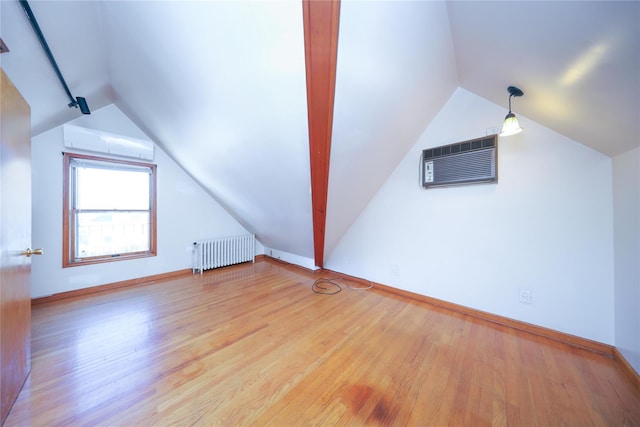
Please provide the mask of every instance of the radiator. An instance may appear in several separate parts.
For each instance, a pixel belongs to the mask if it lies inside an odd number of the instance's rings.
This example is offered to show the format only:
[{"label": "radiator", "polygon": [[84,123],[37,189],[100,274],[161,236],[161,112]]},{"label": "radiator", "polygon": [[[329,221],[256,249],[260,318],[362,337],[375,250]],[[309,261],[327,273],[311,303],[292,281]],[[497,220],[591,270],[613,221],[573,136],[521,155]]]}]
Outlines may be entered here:
[{"label": "radiator", "polygon": [[193,259],[193,263],[192,272],[198,271],[202,274],[204,270],[212,269],[254,260],[255,250],[255,235],[243,235],[238,236],[201,240],[194,242]]}]

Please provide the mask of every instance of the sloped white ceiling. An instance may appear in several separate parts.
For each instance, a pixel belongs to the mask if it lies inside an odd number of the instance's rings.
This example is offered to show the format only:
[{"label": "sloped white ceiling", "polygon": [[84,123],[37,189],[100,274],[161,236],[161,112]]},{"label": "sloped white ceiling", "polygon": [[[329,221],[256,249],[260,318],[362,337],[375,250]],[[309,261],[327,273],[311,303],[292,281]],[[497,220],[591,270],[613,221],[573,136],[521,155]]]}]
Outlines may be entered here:
[{"label": "sloped white ceiling", "polygon": [[[85,1],[37,1],[29,3],[61,72],[74,97],[86,97],[94,110],[114,102],[110,89],[100,16],[97,2]],[[30,105],[32,114],[32,134],[36,135],[80,116],[79,109],[66,107],[70,101],[47,58],[18,0],[2,0],[0,4],[2,11],[2,19],[0,23],[0,35],[8,46],[11,52],[0,55],[0,64]]]},{"label": "sloped white ceiling", "polygon": [[[33,10],[74,96],[85,96],[93,110],[114,102],[266,246],[313,259],[313,253],[302,7],[300,1],[30,1]],[[611,156],[640,145],[640,2],[592,1],[543,2],[535,1],[486,2],[482,1],[342,1],[341,12],[325,250],[328,254],[458,85],[507,109],[507,85],[518,85],[526,95],[513,101],[513,111]],[[68,99],[49,65],[17,0],[1,1],[0,35],[12,51],[0,55],[0,64],[31,105],[34,136],[80,115],[79,110],[67,108]]]},{"label": "sloped white ceiling", "polygon": [[342,236],[445,103],[457,86],[454,52],[451,40],[445,2],[372,2],[342,2],[341,7],[332,146],[327,211],[327,223],[325,241],[325,255],[329,254]]},{"label": "sloped white ceiling", "polygon": [[640,1],[450,1],[448,5],[460,86],[507,108],[507,86],[513,83],[525,92],[525,96],[512,100],[513,111],[612,157],[640,145]]},{"label": "sloped white ceiling", "polygon": [[104,2],[100,4],[107,41],[109,70],[118,105],[155,140],[265,245],[307,257],[313,257],[307,118],[306,111],[306,85],[301,2]]}]

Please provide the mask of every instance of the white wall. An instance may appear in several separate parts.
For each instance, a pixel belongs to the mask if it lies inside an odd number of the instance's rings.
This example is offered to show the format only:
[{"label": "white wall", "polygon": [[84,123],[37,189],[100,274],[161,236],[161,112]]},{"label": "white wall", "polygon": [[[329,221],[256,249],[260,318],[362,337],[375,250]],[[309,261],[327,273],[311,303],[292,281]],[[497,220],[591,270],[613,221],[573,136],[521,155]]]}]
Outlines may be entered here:
[{"label": "white wall", "polygon": [[640,373],[640,147],[617,156],[613,160],[614,233],[615,265],[615,345],[637,372]]},{"label": "white wall", "polygon": [[[483,136],[487,128],[499,126],[506,110],[462,89],[457,90],[327,258],[327,268],[436,298],[610,344],[614,342],[612,172],[611,159],[576,142],[521,117],[524,133],[499,140],[499,183],[425,190],[418,187],[418,166],[421,149]],[[519,290],[531,290],[532,304],[519,303]]]},{"label": "white wall", "polygon": [[264,246],[264,254],[272,258],[286,262],[292,264],[297,265],[310,270],[317,270],[320,268],[315,265],[315,260],[312,258],[304,257],[284,251],[272,248]]},{"label": "white wall", "polygon": [[[64,150],[62,127],[58,127],[32,138],[32,190],[33,194],[32,245],[45,248],[45,256],[32,258],[32,272],[31,295],[37,297],[83,288],[191,268],[192,241],[202,238],[246,234],[246,230],[233,218],[163,152],[156,146],[154,162],[157,166],[157,225],[158,255],[154,257],[94,265],[62,268],[62,215],[63,159],[61,154]],[[149,139],[116,106],[110,105],[70,122],[75,125],[142,139]],[[262,245],[257,245],[259,252]]]}]

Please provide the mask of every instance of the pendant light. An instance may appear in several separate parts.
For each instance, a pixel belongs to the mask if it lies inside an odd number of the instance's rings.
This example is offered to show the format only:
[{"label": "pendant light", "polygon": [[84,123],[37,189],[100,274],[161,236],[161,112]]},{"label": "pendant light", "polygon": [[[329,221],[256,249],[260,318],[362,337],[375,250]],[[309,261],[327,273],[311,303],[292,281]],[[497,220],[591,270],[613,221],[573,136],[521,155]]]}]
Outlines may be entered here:
[{"label": "pendant light", "polygon": [[509,111],[505,118],[500,136],[507,136],[514,135],[521,132],[523,130],[519,123],[517,118],[511,110],[511,98],[515,96],[515,97],[519,97],[523,95],[523,91],[518,88],[514,86],[508,86],[509,98]]}]

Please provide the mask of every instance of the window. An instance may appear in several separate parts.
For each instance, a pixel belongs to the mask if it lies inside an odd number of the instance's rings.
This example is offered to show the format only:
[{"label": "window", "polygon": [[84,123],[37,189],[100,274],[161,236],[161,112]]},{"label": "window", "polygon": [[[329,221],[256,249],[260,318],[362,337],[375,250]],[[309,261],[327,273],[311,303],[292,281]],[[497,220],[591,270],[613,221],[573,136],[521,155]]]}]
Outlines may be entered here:
[{"label": "window", "polygon": [[67,267],[151,256],[156,256],[156,165],[68,153],[64,153],[64,174],[63,267]]}]

